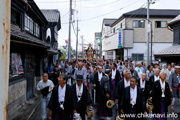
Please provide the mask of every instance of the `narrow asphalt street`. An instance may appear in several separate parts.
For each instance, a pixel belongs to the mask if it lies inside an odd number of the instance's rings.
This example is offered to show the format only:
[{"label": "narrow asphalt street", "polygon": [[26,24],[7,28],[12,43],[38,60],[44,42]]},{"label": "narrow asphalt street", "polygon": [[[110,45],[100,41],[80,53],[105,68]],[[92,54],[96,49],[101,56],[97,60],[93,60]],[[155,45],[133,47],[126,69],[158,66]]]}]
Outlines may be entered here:
[{"label": "narrow asphalt street", "polygon": [[[41,105],[40,103],[34,113],[29,120],[41,120]],[[92,120],[98,120],[96,116],[97,115],[95,115]]]},{"label": "narrow asphalt street", "polygon": [[[29,120],[41,120],[41,104],[38,105],[37,109],[35,111]],[[179,109],[180,108],[180,102],[176,100],[176,104],[177,106],[174,107],[175,108],[175,113],[178,113],[179,117],[178,118],[176,118],[174,120],[180,120],[180,109]],[[98,120],[97,116],[96,116],[96,114],[95,115],[92,120]],[[168,118],[168,120],[172,120],[172,118]],[[151,119],[148,119],[148,120],[151,120]],[[94,109],[95,110],[95,109]],[[95,113],[96,113],[96,112]]]}]

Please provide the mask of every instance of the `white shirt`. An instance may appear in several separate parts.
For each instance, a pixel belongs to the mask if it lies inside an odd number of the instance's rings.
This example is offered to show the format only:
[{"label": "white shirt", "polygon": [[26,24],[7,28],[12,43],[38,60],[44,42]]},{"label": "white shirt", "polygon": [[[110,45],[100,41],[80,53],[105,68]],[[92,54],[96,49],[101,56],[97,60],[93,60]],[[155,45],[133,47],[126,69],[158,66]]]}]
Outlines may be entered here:
[{"label": "white shirt", "polygon": [[60,102],[64,102],[65,98],[66,84],[65,85],[63,88],[59,85],[58,90],[58,101]]},{"label": "white shirt", "polygon": [[161,91],[162,89],[162,94],[164,94],[165,88],[165,80],[162,84],[162,81],[160,79]]},{"label": "white shirt", "polygon": [[136,104],[137,94],[137,87],[136,85],[134,89],[133,90],[130,86],[130,96],[131,100],[130,98],[130,104],[134,105],[133,104],[135,105]]},{"label": "white shirt", "polygon": [[168,69],[169,74],[171,74],[171,70],[169,71]]},{"label": "white shirt", "polygon": [[102,77],[102,71],[100,74],[98,71],[98,80],[101,81]]},{"label": "white shirt", "polygon": [[130,85],[130,80],[127,82],[124,78],[124,88],[131,86]]},{"label": "white shirt", "polygon": [[115,79],[116,73],[116,69],[114,70],[112,70],[112,77],[110,78]]},{"label": "white shirt", "polygon": [[143,83],[141,78],[140,82],[140,86],[141,88],[145,88],[145,79]]},{"label": "white shirt", "polygon": [[81,85],[81,89],[79,90],[77,83],[76,86],[76,92],[78,99],[79,102],[81,99],[81,97],[83,93],[83,82]]},{"label": "white shirt", "polygon": [[[49,90],[53,89],[54,87],[54,85],[52,81],[48,79],[46,83],[45,84],[43,80],[40,80],[37,85],[37,90],[41,90],[46,87],[49,86]],[[51,97],[52,92],[50,92],[47,96],[47,97]],[[41,96],[42,96],[42,95],[41,94]]]},{"label": "white shirt", "polygon": [[160,79],[159,75],[157,78],[156,75],[154,75],[154,82],[157,82],[155,81],[160,80]]}]

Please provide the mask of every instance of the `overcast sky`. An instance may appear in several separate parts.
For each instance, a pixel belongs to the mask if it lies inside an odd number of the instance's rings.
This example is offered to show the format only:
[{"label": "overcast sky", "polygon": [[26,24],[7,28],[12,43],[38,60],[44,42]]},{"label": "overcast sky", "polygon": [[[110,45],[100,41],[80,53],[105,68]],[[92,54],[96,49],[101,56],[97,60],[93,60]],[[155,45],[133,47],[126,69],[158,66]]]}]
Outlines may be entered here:
[{"label": "overcast sky", "polygon": [[[75,4],[75,0],[73,0],[73,8],[79,12],[73,16],[73,20],[77,20],[77,16],[80,21],[79,24],[79,30],[80,28],[79,35],[79,43],[83,42],[82,41],[80,36],[83,35],[85,40],[84,43],[92,43],[93,45],[94,37],[94,33],[96,32],[100,32],[101,30],[102,22],[104,18],[119,18],[123,13],[131,11],[139,8],[147,1],[145,0],[76,0],[76,6]],[[59,45],[65,45],[65,40],[68,39],[68,31],[69,25],[67,24],[69,20],[69,1],[71,0],[35,0],[40,9],[57,9],[60,11],[61,17],[61,23],[62,27],[59,33],[58,39]],[[155,4],[153,4],[149,7],[152,9],[180,9],[180,0],[156,0]],[[76,47],[76,37],[72,28],[72,37],[71,35],[73,49],[77,48]],[[74,27],[76,30],[76,24],[75,22]],[[79,49],[81,49],[81,46],[79,46]],[[97,17],[97,16],[101,16],[102,17]],[[91,19],[91,18],[95,18],[96,19]]]}]

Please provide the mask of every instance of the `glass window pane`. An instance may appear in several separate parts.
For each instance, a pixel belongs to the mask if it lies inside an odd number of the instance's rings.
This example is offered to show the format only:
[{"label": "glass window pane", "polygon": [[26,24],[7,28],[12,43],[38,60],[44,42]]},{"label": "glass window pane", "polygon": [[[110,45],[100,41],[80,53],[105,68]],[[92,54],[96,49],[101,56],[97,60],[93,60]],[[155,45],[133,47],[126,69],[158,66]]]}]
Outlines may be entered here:
[{"label": "glass window pane", "polygon": [[136,54],[132,54],[132,60],[137,60],[137,55]]},{"label": "glass window pane", "polygon": [[143,61],[143,54],[139,54],[138,56],[138,60],[141,61]]},{"label": "glass window pane", "polygon": [[133,27],[138,28],[143,28],[144,26],[144,21],[140,20],[137,20],[133,21]]},{"label": "glass window pane", "polygon": [[167,26],[166,23],[168,22],[162,21],[161,23],[161,27],[166,27]]}]

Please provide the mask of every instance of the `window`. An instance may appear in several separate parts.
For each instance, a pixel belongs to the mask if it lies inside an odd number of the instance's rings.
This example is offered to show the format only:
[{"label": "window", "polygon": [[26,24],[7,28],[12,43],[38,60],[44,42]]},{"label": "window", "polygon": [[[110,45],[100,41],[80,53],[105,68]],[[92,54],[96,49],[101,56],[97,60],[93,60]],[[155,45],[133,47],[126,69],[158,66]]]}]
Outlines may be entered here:
[{"label": "window", "polygon": [[29,15],[28,17],[25,13],[25,30],[29,31]]},{"label": "window", "polygon": [[114,52],[111,51],[107,52],[107,55],[113,55],[113,53]]},{"label": "window", "polygon": [[37,35],[35,36],[40,37],[40,28],[38,24],[36,23],[34,23],[34,35]]},{"label": "window", "polygon": [[134,20],[133,23],[133,28],[144,28],[145,26],[145,21],[143,20]]},{"label": "window", "polygon": [[34,36],[40,37],[40,26],[31,19],[33,18],[31,18],[27,15],[25,13],[25,30],[31,32],[29,33],[36,35]]},{"label": "window", "polygon": [[132,60],[141,61],[145,60],[144,59],[144,54],[132,54]]},{"label": "window", "polygon": [[30,17],[29,20],[29,29],[30,33],[34,34],[33,33],[33,21]]},{"label": "window", "polygon": [[165,21],[156,21],[155,23],[155,27],[158,28],[166,28],[167,26],[167,22]]},{"label": "window", "polygon": [[116,31],[116,28],[113,28],[113,33],[117,32]]},{"label": "window", "polygon": [[123,23],[121,23],[120,26],[121,29],[123,27]]}]

